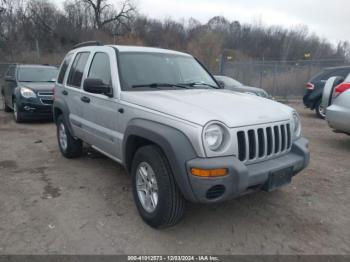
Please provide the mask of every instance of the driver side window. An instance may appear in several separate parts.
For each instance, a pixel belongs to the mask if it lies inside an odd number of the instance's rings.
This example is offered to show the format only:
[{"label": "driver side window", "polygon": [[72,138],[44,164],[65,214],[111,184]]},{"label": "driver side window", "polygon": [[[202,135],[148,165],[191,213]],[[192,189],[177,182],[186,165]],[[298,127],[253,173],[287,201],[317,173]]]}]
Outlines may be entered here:
[{"label": "driver side window", "polygon": [[96,53],[93,58],[88,75],[88,78],[98,79],[102,80],[103,84],[111,86],[111,71],[109,57],[106,53]]}]

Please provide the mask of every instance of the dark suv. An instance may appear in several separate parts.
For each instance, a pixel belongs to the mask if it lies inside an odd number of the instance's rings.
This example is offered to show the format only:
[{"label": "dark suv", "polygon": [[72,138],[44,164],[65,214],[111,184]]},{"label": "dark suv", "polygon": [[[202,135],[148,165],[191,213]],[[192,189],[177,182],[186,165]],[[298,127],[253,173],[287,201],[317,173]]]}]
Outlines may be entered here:
[{"label": "dark suv", "polygon": [[7,72],[6,72],[1,90],[3,105],[5,112],[13,111],[14,118],[16,122],[20,122],[31,119],[47,119],[52,118],[53,90],[58,73],[58,69],[54,66],[38,65],[22,65],[17,64],[9,66]]},{"label": "dark suv", "polygon": [[322,95],[324,87],[326,82],[330,77],[337,76],[344,78],[350,73],[350,66],[340,66],[342,67],[337,67],[325,68],[322,72],[310,79],[310,80],[306,85],[306,92],[303,98],[304,105],[312,110],[316,111],[317,116],[324,120],[325,116],[325,110],[322,105]]}]

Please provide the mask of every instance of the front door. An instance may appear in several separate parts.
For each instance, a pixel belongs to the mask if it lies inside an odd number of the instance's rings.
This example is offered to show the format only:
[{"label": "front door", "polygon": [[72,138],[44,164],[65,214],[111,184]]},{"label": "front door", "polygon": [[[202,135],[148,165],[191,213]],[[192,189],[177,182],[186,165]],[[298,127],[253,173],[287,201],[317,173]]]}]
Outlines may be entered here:
[{"label": "front door", "polygon": [[113,93],[112,98],[102,94],[95,94],[84,91],[83,92],[81,99],[83,103],[84,117],[83,130],[84,128],[84,136],[86,141],[101,151],[119,160],[121,159],[120,155],[119,144],[121,134],[117,132],[118,118],[118,102],[116,98],[116,90],[113,86],[111,71],[111,57],[115,56],[112,50],[104,50],[104,51],[94,53],[87,75],[87,78],[98,79],[102,80],[103,83],[112,87]]}]

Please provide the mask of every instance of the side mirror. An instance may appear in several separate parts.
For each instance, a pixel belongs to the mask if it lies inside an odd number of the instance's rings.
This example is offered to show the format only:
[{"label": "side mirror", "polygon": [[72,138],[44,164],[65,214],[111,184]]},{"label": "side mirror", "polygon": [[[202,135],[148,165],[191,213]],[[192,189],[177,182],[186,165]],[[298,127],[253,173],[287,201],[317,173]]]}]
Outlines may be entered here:
[{"label": "side mirror", "polygon": [[111,86],[104,84],[102,80],[101,79],[87,78],[86,80],[85,78],[83,85],[83,89],[87,92],[97,94],[103,94],[109,97],[112,97],[113,95],[112,89]]},{"label": "side mirror", "polygon": [[225,88],[225,83],[223,81],[217,80],[218,83],[221,88]]}]

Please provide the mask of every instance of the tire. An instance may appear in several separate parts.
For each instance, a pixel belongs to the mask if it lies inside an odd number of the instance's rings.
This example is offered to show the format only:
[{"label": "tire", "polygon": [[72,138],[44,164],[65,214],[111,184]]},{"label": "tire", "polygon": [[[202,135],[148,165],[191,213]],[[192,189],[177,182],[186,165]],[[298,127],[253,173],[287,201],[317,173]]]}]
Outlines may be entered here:
[{"label": "tire", "polygon": [[56,123],[57,131],[57,138],[58,144],[61,154],[65,157],[70,159],[80,157],[82,154],[83,145],[82,141],[73,137],[70,132],[63,115],[60,115],[57,119]]},{"label": "tire", "polygon": [[324,119],[325,119],[326,116],[325,111],[325,110],[322,105],[322,99],[319,99],[316,103],[315,108],[316,114],[319,118]]},{"label": "tire", "polygon": [[15,122],[20,123],[24,122],[25,120],[25,116],[24,118],[23,112],[19,111],[18,105],[17,104],[16,99],[13,99],[13,115]]},{"label": "tire", "polygon": [[[150,145],[139,148],[133,158],[131,171],[134,200],[140,215],[147,224],[154,228],[163,228],[172,226],[178,223],[183,218],[185,211],[185,201],[176,183],[170,166],[166,157],[159,147],[153,145]],[[141,174],[142,167],[147,171],[149,180],[153,181],[153,189],[150,185],[151,190],[154,189],[154,183],[153,178],[155,179],[157,198],[156,205],[152,205],[155,201],[150,201],[150,205],[154,210],[147,210],[145,207],[145,201],[142,200],[142,196],[146,197],[147,195],[145,191],[140,190],[142,181],[141,177],[144,178]],[[144,179],[145,184],[148,183]]]}]

